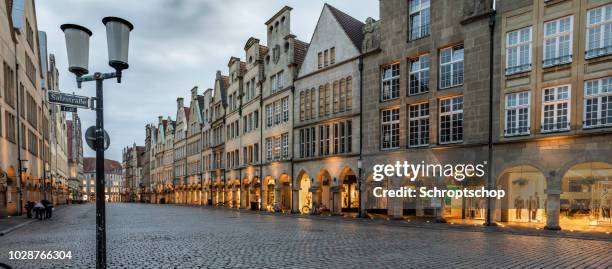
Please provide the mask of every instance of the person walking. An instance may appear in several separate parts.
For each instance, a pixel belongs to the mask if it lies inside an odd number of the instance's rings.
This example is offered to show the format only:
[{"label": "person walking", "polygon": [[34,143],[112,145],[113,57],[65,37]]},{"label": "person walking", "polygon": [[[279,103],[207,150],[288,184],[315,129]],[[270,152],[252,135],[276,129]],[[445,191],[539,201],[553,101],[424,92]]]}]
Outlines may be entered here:
[{"label": "person walking", "polygon": [[25,208],[27,213],[27,217],[28,219],[32,218],[32,212],[34,205],[35,204],[31,201],[27,201],[25,204]]},{"label": "person walking", "polygon": [[49,201],[45,199],[42,202],[45,207],[45,218],[47,218],[48,219],[52,217],[53,208],[53,204]]},{"label": "person walking", "polygon": [[40,220],[43,220],[43,213],[45,209],[45,207],[42,203],[38,202],[36,202],[36,203],[33,208],[34,208],[35,214],[36,214],[36,218]]}]

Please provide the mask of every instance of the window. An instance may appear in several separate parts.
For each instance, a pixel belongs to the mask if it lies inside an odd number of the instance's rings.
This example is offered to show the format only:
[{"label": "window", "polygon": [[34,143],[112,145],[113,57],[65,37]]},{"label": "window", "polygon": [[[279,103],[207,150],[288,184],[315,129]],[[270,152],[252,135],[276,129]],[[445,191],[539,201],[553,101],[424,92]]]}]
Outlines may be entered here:
[{"label": "window", "polygon": [[338,81],[334,81],[333,84],[333,113],[337,113],[339,110],[339,96],[340,94],[339,83]]},{"label": "window", "polygon": [[583,124],[584,128],[591,128],[608,126],[612,126],[612,76],[600,79],[585,81],[585,96],[584,119]]},{"label": "window", "polygon": [[305,103],[305,91],[301,91],[300,94],[300,121],[304,121],[305,119],[305,108],[306,104]]},{"label": "window", "polygon": [[339,83],[339,106],[338,110],[339,112],[343,112],[345,110],[346,98],[347,93],[346,92],[346,86],[345,88],[346,83],[344,79],[341,79]]},{"label": "window", "polygon": [[328,50],[324,50],[324,67],[327,67],[329,63],[329,54]]},{"label": "window", "polygon": [[455,143],[462,142],[463,138],[463,96],[458,96],[453,98],[441,99],[440,102],[440,128],[439,126],[440,134],[440,143],[444,144],[449,143]]},{"label": "window", "polygon": [[329,155],[330,153],[330,127],[331,126],[327,125],[325,127],[325,155]]},{"label": "window", "polygon": [[300,129],[299,136],[299,154],[300,158],[304,158],[305,154],[305,134],[304,129]]},{"label": "window", "polygon": [[271,86],[271,94],[274,94],[277,90],[277,82],[276,75],[272,75],[270,78]]},{"label": "window", "polygon": [[346,140],[345,142],[346,136],[345,124],[344,122],[340,122],[339,124],[340,134],[340,153],[345,153],[346,147]]},{"label": "window", "polygon": [[314,119],[316,114],[315,112],[316,106],[316,92],[314,88],[313,87],[310,91],[310,104],[309,109],[310,107],[309,115],[310,119]]},{"label": "window", "polygon": [[414,147],[420,146],[424,146],[429,144],[429,103],[420,103],[422,104],[409,105],[409,146]]},{"label": "window", "polygon": [[282,140],[283,158],[288,158],[289,156],[289,140],[288,142],[289,137],[288,133],[286,133],[282,135]]},{"label": "window", "polygon": [[333,136],[334,142],[333,140],[334,146],[333,154],[337,154],[339,150],[339,125],[340,124],[336,123],[334,124],[333,125]]},{"label": "window", "polygon": [[410,71],[409,75],[410,79],[409,86],[409,95],[414,95],[428,92],[429,80],[429,64],[430,66],[429,54],[425,54],[418,57],[410,61]]},{"label": "window", "polygon": [[286,97],[281,100],[282,104],[283,120],[283,122],[288,122],[289,118],[289,101],[288,97]]},{"label": "window", "polygon": [[570,95],[570,85],[565,85],[552,88],[543,89],[543,99],[542,132],[565,131],[570,129],[569,114],[570,107],[569,103]]},{"label": "window", "polygon": [[3,65],[4,77],[3,86],[4,84],[4,98],[6,103],[13,108],[15,108],[16,102],[15,80],[15,76],[14,72],[10,67],[8,64],[4,63]]},{"label": "window", "polygon": [[266,160],[271,161],[272,159],[272,138],[266,138]]},{"label": "window", "polygon": [[277,80],[277,90],[279,91],[284,89],[284,71],[280,71],[276,76]]},{"label": "window", "polygon": [[414,40],[431,35],[430,34],[430,0],[410,0],[409,13],[409,39]]},{"label": "window", "polygon": [[319,135],[318,139],[319,147],[319,156],[323,156],[324,152],[324,126],[320,125],[322,126],[319,126]]},{"label": "window", "polygon": [[612,54],[612,4],[604,6],[587,11],[587,29],[586,50],[585,54],[587,59],[605,55]]},{"label": "window", "polygon": [[335,47],[331,47],[333,48],[330,48],[330,64],[333,64],[331,65],[335,64]]},{"label": "window", "polygon": [[383,67],[381,80],[381,100],[384,101],[399,98],[399,86],[400,66],[399,62],[388,66]]},{"label": "window", "polygon": [[325,115],[329,115],[331,112],[331,88],[329,83],[326,83],[325,88]]},{"label": "window", "polygon": [[305,106],[304,110],[305,114],[304,118],[305,120],[309,120],[310,118],[311,102],[310,104],[310,92],[309,90],[305,90],[304,93],[304,100]]},{"label": "window", "polygon": [[399,108],[391,109],[383,110],[381,114],[381,145],[382,149],[390,149],[399,148]]},{"label": "window", "polygon": [[318,69],[320,69],[324,66],[322,65],[323,57],[322,52],[318,52]]},{"label": "window", "polygon": [[530,92],[526,91],[522,92],[508,94],[506,95],[505,108],[505,120],[506,120],[504,133],[506,137],[507,136],[520,135],[529,134],[530,130]]},{"label": "window", "polygon": [[277,101],[275,102],[274,103],[275,115],[274,119],[275,118],[274,122],[275,124],[279,124],[281,121],[281,102]]},{"label": "window", "polygon": [[323,86],[319,86],[319,112],[319,117],[321,117],[325,115],[325,92]]},{"label": "window", "polygon": [[347,137],[346,135],[347,141],[347,151],[348,153],[352,152],[352,121],[348,120],[346,124],[347,124]]},{"label": "window", "polygon": [[272,126],[273,118],[273,104],[270,104],[266,105],[266,125],[267,127],[271,127]]},{"label": "window", "polygon": [[352,98],[353,94],[352,87],[352,77],[349,76],[346,81],[346,90],[347,94],[346,97],[346,110],[349,111],[352,109]]},{"label": "window", "polygon": [[462,45],[459,46],[451,47],[440,50],[440,88],[447,88],[457,86],[463,84],[464,72],[463,59],[464,61],[464,49]]},{"label": "window", "polygon": [[532,35],[532,27],[530,26],[507,33],[506,54],[506,75],[524,72],[531,70],[531,57]]},{"label": "window", "polygon": [[275,137],[274,140],[274,159],[276,160],[280,160],[281,158],[281,138],[279,137]]},{"label": "window", "polygon": [[568,16],[563,18],[544,23],[544,54],[543,67],[548,67],[568,63],[572,61],[572,16]]}]

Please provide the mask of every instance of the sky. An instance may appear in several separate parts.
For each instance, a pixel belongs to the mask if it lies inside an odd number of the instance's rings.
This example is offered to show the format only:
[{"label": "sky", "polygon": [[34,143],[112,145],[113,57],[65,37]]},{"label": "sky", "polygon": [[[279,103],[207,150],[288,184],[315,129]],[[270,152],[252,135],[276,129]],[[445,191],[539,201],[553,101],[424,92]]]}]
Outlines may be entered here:
[{"label": "sky", "polygon": [[[191,87],[198,86],[200,92],[214,86],[214,77],[217,70],[227,74],[227,64],[231,55],[245,59],[244,46],[249,37],[257,37],[263,45],[266,41],[266,21],[285,5],[292,6],[291,32],[301,40],[309,42],[325,2],[362,21],[369,17],[379,19],[378,0],[279,1],[275,0],[138,0],[37,0],[36,7],[39,30],[46,32],[48,37],[48,54],[55,54],[60,74],[60,87],[62,91],[87,96],[95,96],[95,83],[84,83],[82,89],[77,89],[74,75],[67,71],[68,66],[64,36],[59,26],[65,23],[79,24],[91,30],[89,70],[93,72],[113,72],[112,68],[107,65],[108,60],[105,28],[101,21],[103,17],[114,16],[126,19],[134,24],[134,29],[130,34],[129,69],[124,71],[121,85],[114,80],[105,80],[104,85],[104,125],[111,139],[110,147],[106,152],[105,158],[121,161],[123,148],[134,144],[144,145],[145,124],[157,122],[159,116],[176,118],[176,99],[183,96],[188,107]],[[79,109],[84,131],[90,126],[95,125],[95,111]],[[84,156],[95,156],[95,152],[85,145]]]}]

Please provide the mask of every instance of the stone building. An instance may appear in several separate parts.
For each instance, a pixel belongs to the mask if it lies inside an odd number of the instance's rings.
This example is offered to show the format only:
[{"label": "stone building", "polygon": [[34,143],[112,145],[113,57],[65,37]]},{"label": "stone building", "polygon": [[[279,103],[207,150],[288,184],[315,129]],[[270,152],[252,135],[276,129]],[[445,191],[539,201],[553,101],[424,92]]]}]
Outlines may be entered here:
[{"label": "stone building", "polygon": [[212,205],[213,189],[212,185],[213,181],[213,153],[211,145],[212,145],[212,130],[211,126],[212,112],[212,95],[214,90],[209,88],[210,89],[205,90],[203,94],[202,116],[201,135],[202,142],[201,149],[202,171],[201,175],[204,186],[202,201],[208,205]]},{"label": "stone building", "polygon": [[173,151],[174,156],[173,162],[174,166],[173,175],[173,179],[175,187],[181,187],[180,191],[175,192],[175,199],[176,203],[187,203],[187,194],[181,189],[187,184],[186,179],[187,155],[186,151],[188,124],[190,112],[190,108],[184,106],[184,98],[180,96],[177,100],[176,124],[175,126],[173,140],[174,140]]},{"label": "stone building", "polygon": [[144,153],[145,148],[142,146],[137,146],[135,142],[132,147],[124,147],[122,155],[123,177],[125,181],[124,188],[124,201],[132,202],[135,201],[143,201],[144,185],[142,181],[142,173]]},{"label": "stone building", "polygon": [[[330,5],[325,4],[315,29],[303,63],[296,78],[294,100],[293,164],[296,175],[294,183],[300,190],[294,188],[293,206],[290,200],[282,202],[284,206],[300,210],[304,213],[310,213],[316,207],[333,214],[340,214],[344,212],[357,212],[359,199],[358,186],[359,136],[354,135],[360,130],[360,110],[359,103],[361,92],[358,82],[360,77],[360,60],[364,23],[344,13]],[[288,185],[280,187],[280,196],[285,198],[284,192],[290,192]]]},{"label": "stone building", "polygon": [[[75,182],[69,180],[68,149],[68,138],[67,117],[66,112],[61,111],[60,105],[50,105],[50,130],[49,135],[50,153],[49,166],[47,178],[49,179],[46,186],[47,197],[51,196],[54,203],[64,204],[70,196],[69,189],[73,189]],[[56,65],[55,57],[52,53],[49,57],[49,64],[48,73],[45,77],[46,83],[49,91],[59,91],[59,72]]]},{"label": "stone building", "polygon": [[0,2],[0,61],[2,61],[2,74],[0,78],[1,95],[0,108],[1,121],[0,140],[0,216],[14,215],[23,211],[18,209],[29,200],[39,200],[45,198],[45,188],[47,181],[46,172],[50,153],[49,146],[49,133],[50,123],[48,111],[49,107],[45,101],[48,87],[45,80],[47,64],[40,61],[46,57],[41,57],[35,5],[34,0],[14,0]]},{"label": "stone building", "polygon": [[[123,171],[122,164],[115,160],[105,159],[104,163],[105,175],[105,202],[122,202],[126,201],[122,191],[126,187],[124,178],[123,177]],[[84,177],[82,186],[83,200],[92,201],[96,201],[96,158],[92,157],[86,157],[83,159]]]},{"label": "stone building", "polygon": [[590,1],[568,0],[564,1],[515,1],[498,3],[497,9],[500,46],[496,46],[496,59],[499,63],[495,84],[500,86],[494,97],[495,107],[493,115],[494,122],[493,173],[496,187],[507,191],[507,197],[495,203],[494,219],[501,222],[524,223],[549,229],[591,229],[612,227],[610,212],[612,201],[612,112],[612,42],[612,1]]},{"label": "stone building", "polygon": [[285,197],[277,197],[282,185],[291,188],[297,188],[296,184],[291,184],[293,176],[293,168],[291,160],[293,155],[293,148],[289,146],[293,144],[293,106],[294,80],[297,75],[298,70],[304,59],[305,52],[308,48],[308,43],[298,40],[295,35],[291,34],[291,7],[285,6],[269,19],[265,24],[267,28],[267,45],[269,49],[264,59],[265,76],[262,86],[262,143],[263,147],[261,155],[262,166],[260,174],[261,182],[252,181],[260,186],[260,208],[272,210],[275,203],[280,205],[282,201],[291,201],[291,191],[284,191]]},{"label": "stone building", "polygon": [[243,79],[243,92],[240,98],[241,113],[242,113],[240,142],[242,150],[240,180],[240,208],[257,208],[259,201],[259,191],[261,186],[259,178],[261,178],[261,165],[262,121],[262,84],[265,77],[264,71],[264,59],[269,49],[265,46],[260,44],[260,40],[252,37],[247,40],[244,47],[246,63],[246,69]]},{"label": "stone building", "polygon": [[153,198],[153,184],[152,175],[155,168],[154,155],[155,157],[156,130],[155,126],[151,124],[147,124],[145,127],[145,143],[144,147],[142,168],[141,177],[141,182],[143,186],[144,191],[141,198],[144,202],[151,203]]},{"label": "stone building", "polygon": [[413,217],[432,217],[442,222],[444,218],[475,219],[483,223],[485,216],[485,201],[481,199],[445,200],[434,198],[378,198],[373,196],[373,188],[380,187],[395,189],[402,187],[452,187],[479,188],[485,185],[486,178],[476,178],[463,181],[470,183],[461,185],[452,178],[440,177],[420,177],[415,182],[406,177],[388,177],[381,181],[373,181],[373,166],[377,164],[394,164],[398,161],[414,164],[459,164],[466,163],[481,164],[487,162],[490,65],[489,58],[490,46],[489,17],[492,13],[490,1],[406,1],[392,0],[380,2],[380,22],[371,21],[365,28],[364,52],[370,53],[364,56],[362,121],[369,124],[362,129],[362,146],[363,170],[361,207],[363,212],[385,214],[392,218]]},{"label": "stone building", "polygon": [[186,151],[187,158],[185,190],[187,195],[186,204],[202,204],[203,181],[202,174],[202,133],[201,129],[203,121],[202,116],[202,108],[204,105],[204,96],[197,94],[198,88],[194,86],[191,91],[190,102],[190,107],[188,119],[188,123]]},{"label": "stone building", "polygon": [[[380,20],[369,18],[363,23],[329,5],[325,5],[309,44],[298,40],[290,32],[290,7],[284,7],[267,22],[267,46],[250,37],[245,46],[245,63],[234,57],[229,62],[229,77],[217,72],[214,89],[203,92],[201,135],[202,142],[201,155],[203,186],[202,199],[209,204],[264,210],[338,214],[356,212],[361,216],[395,218],[425,218],[433,221],[490,224],[500,223],[550,229],[609,230],[612,225],[610,210],[612,203],[612,132],[612,85],[612,7],[610,0],[490,1],[465,1],[389,0],[380,2]],[[500,200],[469,197],[460,199],[375,197],[373,191],[378,187],[388,189],[428,187],[446,190],[502,189],[507,195]],[[485,168],[482,175],[466,175],[466,171],[418,177],[413,181],[408,174],[374,180],[374,165],[404,163],[460,167],[479,164]],[[174,124],[160,119],[159,134],[165,143],[161,151],[156,147],[156,160],[173,150]]]},{"label": "stone building", "polygon": [[80,116],[76,113],[72,113],[71,119],[66,121],[67,131],[67,153],[69,172],[68,178],[70,189],[70,200],[78,200],[82,199],[83,195],[81,191],[83,187],[81,183],[84,178],[83,161],[83,137]]},{"label": "stone building", "polygon": [[246,64],[236,57],[231,57],[228,64],[229,72],[229,84],[227,88],[227,104],[225,118],[225,126],[226,138],[224,142],[225,168],[225,178],[226,198],[227,206],[235,208],[240,207],[241,183],[242,173],[240,160],[241,148],[241,131],[240,126],[244,126],[240,123],[242,116],[242,106],[241,97],[243,93],[243,78]]},{"label": "stone building", "polygon": [[173,124],[170,118],[166,119],[159,115],[158,120],[157,128],[155,128],[156,133],[153,137],[155,142],[154,145],[154,150],[152,151],[154,158],[154,166],[151,167],[153,195],[152,202],[155,203],[170,203],[172,200],[173,183],[171,177],[172,168],[167,166],[172,165],[172,155],[165,152],[171,148],[171,138],[167,138],[166,134],[171,133],[167,129]]},{"label": "stone building", "polygon": [[222,204],[229,202],[226,193],[226,181],[225,142],[226,137],[225,130],[226,121],[225,117],[227,108],[227,90],[229,86],[229,77],[221,74],[221,71],[217,71],[216,76],[214,90],[209,104],[210,122],[210,149],[208,150],[211,157],[211,165],[210,169],[211,174],[212,196],[212,201],[213,205]]}]

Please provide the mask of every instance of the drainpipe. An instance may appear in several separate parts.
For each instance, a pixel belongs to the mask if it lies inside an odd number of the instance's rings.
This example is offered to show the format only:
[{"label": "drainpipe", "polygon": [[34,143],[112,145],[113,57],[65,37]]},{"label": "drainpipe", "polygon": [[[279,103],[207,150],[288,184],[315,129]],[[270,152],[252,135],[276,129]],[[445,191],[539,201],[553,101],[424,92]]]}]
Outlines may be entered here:
[{"label": "drainpipe", "polygon": [[[291,134],[288,139],[292,142],[289,144],[291,151],[292,152],[290,161],[291,165],[290,167],[291,179],[290,185],[291,203],[291,208],[293,208],[294,200],[295,198],[293,194],[293,184],[292,184],[294,180],[294,164],[293,143],[295,123],[294,103],[295,93],[295,88],[293,85],[291,88],[291,96],[290,109],[292,117],[292,121]],[[299,198],[299,192],[298,194],[298,200]],[[299,204],[298,207],[299,209]],[[289,210],[292,211],[294,210]]]},{"label": "drainpipe", "polygon": [[359,102],[360,100],[359,110],[360,108],[359,119],[360,124],[359,133],[359,149],[358,172],[359,177],[358,182],[358,217],[364,217],[362,214],[362,200],[361,196],[362,194],[361,190],[362,184],[362,157],[363,135],[363,117],[361,111],[363,111],[363,89],[362,91],[363,84],[363,56],[360,56],[358,65],[359,71],[359,87],[360,95]]},{"label": "drainpipe", "polygon": [[[489,96],[488,141],[488,164],[487,189],[489,190],[493,189],[493,179],[491,171],[491,168],[493,164],[493,78],[494,56],[494,41],[495,19],[496,13],[492,5],[491,9],[492,9],[489,19],[490,46],[489,50]],[[484,225],[487,226],[496,226],[496,223],[492,219],[492,207],[493,201],[491,197],[487,197],[487,206],[486,219]]]}]

